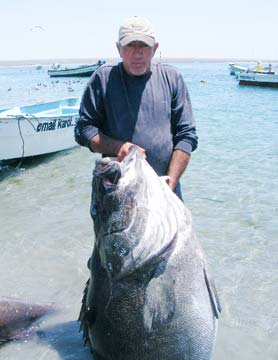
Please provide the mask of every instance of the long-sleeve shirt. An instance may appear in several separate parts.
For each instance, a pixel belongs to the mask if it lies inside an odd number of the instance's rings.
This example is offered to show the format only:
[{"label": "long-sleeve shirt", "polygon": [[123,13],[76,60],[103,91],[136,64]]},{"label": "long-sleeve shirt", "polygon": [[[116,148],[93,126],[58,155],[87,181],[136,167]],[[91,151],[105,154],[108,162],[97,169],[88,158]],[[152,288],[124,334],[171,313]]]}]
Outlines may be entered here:
[{"label": "long-sleeve shirt", "polygon": [[89,147],[90,139],[100,131],[110,137],[124,142],[128,141],[138,145],[146,150],[147,160],[159,175],[166,175],[173,150],[179,149],[188,153],[196,149],[198,141],[191,103],[186,85],[181,74],[173,66],[161,64],[152,64],[149,72],[140,76],[129,75],[124,69],[123,63],[116,65],[102,65],[91,77],[84,92],[80,107],[80,117],[75,128],[75,139],[81,145]]}]

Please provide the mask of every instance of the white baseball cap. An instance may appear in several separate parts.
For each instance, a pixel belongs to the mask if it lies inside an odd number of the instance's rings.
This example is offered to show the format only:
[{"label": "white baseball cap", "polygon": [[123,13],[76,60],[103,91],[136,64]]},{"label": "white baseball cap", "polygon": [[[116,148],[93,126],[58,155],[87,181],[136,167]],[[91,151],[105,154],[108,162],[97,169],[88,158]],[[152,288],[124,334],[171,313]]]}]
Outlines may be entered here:
[{"label": "white baseball cap", "polygon": [[147,18],[143,17],[134,16],[126,19],[121,26],[119,30],[119,42],[121,46],[125,46],[130,43],[134,41],[141,41],[150,46],[154,46],[155,42],[155,34],[153,26],[151,22]]}]

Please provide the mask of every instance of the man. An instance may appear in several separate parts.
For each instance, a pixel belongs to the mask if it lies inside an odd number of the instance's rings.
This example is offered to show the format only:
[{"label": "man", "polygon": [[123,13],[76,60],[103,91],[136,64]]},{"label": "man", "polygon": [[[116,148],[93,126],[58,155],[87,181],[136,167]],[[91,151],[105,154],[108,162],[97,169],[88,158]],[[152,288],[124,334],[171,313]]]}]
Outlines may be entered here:
[{"label": "man", "polygon": [[116,156],[120,162],[127,154],[132,143],[138,145],[150,164],[159,175],[169,175],[168,185],[182,199],[179,180],[188,164],[191,152],[197,147],[197,139],[195,125],[189,95],[182,77],[175,68],[168,65],[158,64],[152,64],[152,59],[158,47],[153,27],[149,20],[143,17],[131,17],[126,19],[120,28],[117,46],[122,62],[115,66],[103,65],[93,74],[84,92],[80,108],[80,119],[75,126],[75,139],[81,145],[89,147],[91,151],[101,153],[105,156]]},{"label": "man", "polygon": [[257,62],[257,66],[255,70],[257,71],[255,72],[261,72],[263,69],[262,63],[259,61]]}]

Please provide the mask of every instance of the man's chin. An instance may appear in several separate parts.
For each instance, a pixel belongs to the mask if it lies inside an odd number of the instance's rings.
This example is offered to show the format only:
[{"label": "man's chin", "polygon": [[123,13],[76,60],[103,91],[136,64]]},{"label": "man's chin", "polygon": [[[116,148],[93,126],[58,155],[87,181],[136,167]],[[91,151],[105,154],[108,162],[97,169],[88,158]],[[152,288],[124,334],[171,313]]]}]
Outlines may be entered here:
[{"label": "man's chin", "polygon": [[147,67],[143,66],[145,67],[137,67],[139,68],[133,67],[129,69],[131,74],[136,76],[140,76],[145,74],[147,71],[148,73],[148,71]]}]

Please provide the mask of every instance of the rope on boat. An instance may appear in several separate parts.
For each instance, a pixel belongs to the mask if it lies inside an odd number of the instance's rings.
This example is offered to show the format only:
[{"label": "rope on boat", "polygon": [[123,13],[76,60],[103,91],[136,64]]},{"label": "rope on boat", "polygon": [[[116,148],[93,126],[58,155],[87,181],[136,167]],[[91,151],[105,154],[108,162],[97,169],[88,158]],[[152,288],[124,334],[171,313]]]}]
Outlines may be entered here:
[{"label": "rope on boat", "polygon": [[35,132],[37,132],[36,128],[30,120],[30,116],[33,120],[35,120],[39,123],[40,123],[39,120],[33,115],[32,114],[28,115],[29,118],[23,115],[20,115],[16,117],[19,131],[19,133],[22,143],[22,153],[21,158],[19,162],[16,167],[17,170],[22,164],[24,157],[25,150],[24,148],[25,144],[24,142],[24,138],[22,134],[20,122],[22,120],[26,120],[32,127]]}]

